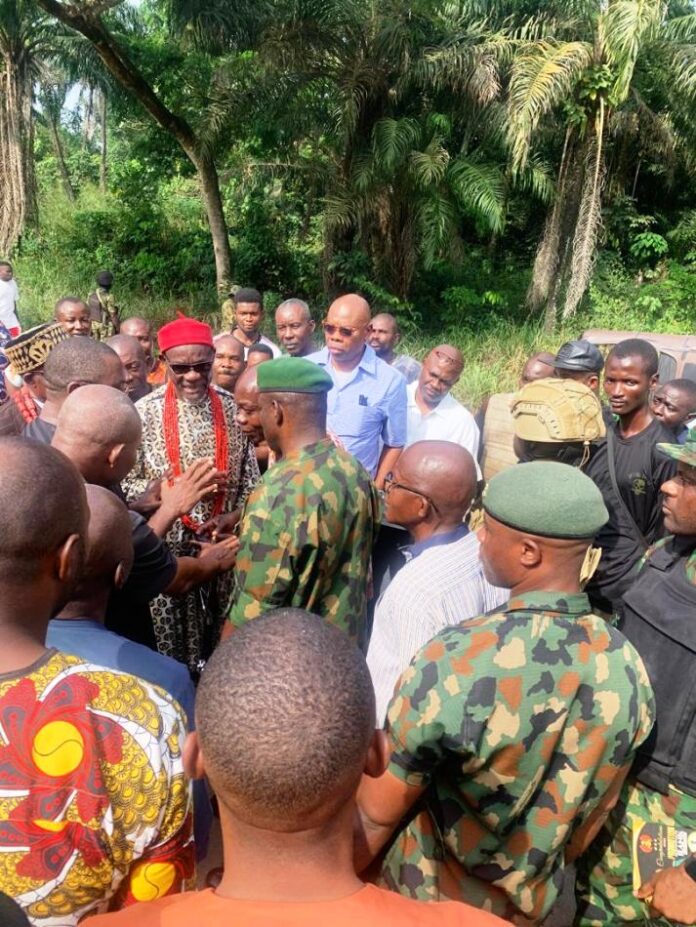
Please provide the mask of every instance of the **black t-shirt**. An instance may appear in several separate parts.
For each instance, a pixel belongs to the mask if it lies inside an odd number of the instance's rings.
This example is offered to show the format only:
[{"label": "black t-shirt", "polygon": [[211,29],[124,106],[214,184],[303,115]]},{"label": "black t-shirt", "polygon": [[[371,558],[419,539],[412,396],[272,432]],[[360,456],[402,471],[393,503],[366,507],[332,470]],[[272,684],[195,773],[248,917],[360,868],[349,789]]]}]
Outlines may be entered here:
[{"label": "black t-shirt", "polygon": [[140,514],[129,510],[133,532],[134,562],[128,579],[121,590],[112,593],[108,603],[106,627],[134,641],[156,649],[154,633],[148,603],[167,588],[174,578],[177,570],[177,561],[165,542],[154,533]]},{"label": "black t-shirt", "polygon": [[599,566],[586,591],[598,606],[610,611],[610,603],[618,601],[625,590],[628,576],[646,549],[636,530],[636,525],[649,545],[653,543],[663,535],[663,522],[660,487],[676,473],[676,463],[658,452],[655,446],[659,443],[674,443],[674,435],[656,419],[649,426],[637,435],[627,438],[621,436],[617,425],[613,425],[616,476],[621,495],[635,523],[631,522],[617,498],[610,476],[608,462],[608,446],[606,440],[599,443],[585,469],[601,491],[610,516],[609,521],[599,532],[595,544],[603,549]]},{"label": "black t-shirt", "polygon": [[55,424],[48,423],[39,417],[30,423],[26,424],[22,433],[24,437],[28,438],[50,445],[52,441],[56,428]]}]

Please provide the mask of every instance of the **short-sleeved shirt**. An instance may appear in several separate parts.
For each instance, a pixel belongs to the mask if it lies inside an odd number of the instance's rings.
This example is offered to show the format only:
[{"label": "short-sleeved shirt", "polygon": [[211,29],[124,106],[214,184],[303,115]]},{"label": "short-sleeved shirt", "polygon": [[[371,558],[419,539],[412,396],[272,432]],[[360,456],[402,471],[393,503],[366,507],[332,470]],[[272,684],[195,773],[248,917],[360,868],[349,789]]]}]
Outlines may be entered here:
[{"label": "short-sleeved shirt", "polygon": [[653,695],[642,659],[620,632],[592,613],[586,594],[536,593],[515,596],[505,607],[441,632],[418,653],[403,677],[388,711],[388,732],[392,749],[389,772],[412,785],[425,787],[421,806],[387,854],[382,877],[388,888],[422,899],[463,899],[509,919],[519,913],[540,924],[557,898],[564,867],[564,848],[576,827],[584,823],[650,732],[654,715]]},{"label": "short-sleeved shirt", "polygon": [[212,890],[182,895],[178,897],[140,906],[131,910],[93,919],[94,927],[187,927],[204,923],[208,927],[231,927],[236,924],[245,927],[302,927],[373,927],[504,927],[504,922],[494,916],[466,905],[453,903],[424,904],[403,898],[369,884],[348,897],[330,901],[285,903],[219,897]]},{"label": "short-sleeved shirt", "polygon": [[0,280],[0,322],[9,330],[18,328],[20,324],[16,312],[16,305],[19,299],[19,293],[16,281],[12,279],[8,281]]},{"label": "short-sleeved shirt", "polygon": [[408,385],[419,378],[421,372],[422,366],[416,359],[404,354],[395,356],[391,366],[402,374],[406,380]]},{"label": "short-sleeved shirt", "polygon": [[328,394],[327,428],[338,436],[346,450],[357,458],[373,478],[376,474],[383,445],[402,448],[406,443],[406,381],[400,373],[378,357],[370,346],[366,345],[360,362],[346,377],[337,378],[327,347],[306,358],[324,368],[332,377],[334,385]]},{"label": "short-sleeved shirt", "polygon": [[248,498],[240,530],[241,545],[236,561],[237,583],[229,618],[237,626],[270,610],[283,607],[303,608],[322,616],[347,632],[356,640],[360,639],[365,620],[369,563],[379,518],[379,500],[373,482],[358,461],[327,438],[287,455],[268,470]]},{"label": "short-sleeved shirt", "polygon": [[418,385],[415,381],[407,386],[408,412],[407,446],[422,440],[441,440],[453,442],[463,447],[477,460],[480,440],[480,433],[472,414],[449,393],[444,396],[440,403],[424,416],[416,402],[416,392]]},{"label": "short-sleeved shirt", "polygon": [[194,874],[190,789],[183,772],[182,750],[186,724],[180,707],[159,688],[128,674],[107,670],[71,655],[50,651],[20,673],[0,675],[0,889],[18,902],[35,927],[73,927],[86,915],[191,888]]}]

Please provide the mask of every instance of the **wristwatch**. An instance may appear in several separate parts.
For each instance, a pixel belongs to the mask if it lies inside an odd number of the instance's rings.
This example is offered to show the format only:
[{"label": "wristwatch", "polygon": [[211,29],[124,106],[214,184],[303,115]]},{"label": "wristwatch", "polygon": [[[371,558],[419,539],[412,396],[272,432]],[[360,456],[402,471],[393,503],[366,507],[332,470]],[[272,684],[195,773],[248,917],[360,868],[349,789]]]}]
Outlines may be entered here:
[{"label": "wristwatch", "polygon": [[696,856],[692,855],[683,866],[684,871],[690,876],[690,878],[696,881]]}]

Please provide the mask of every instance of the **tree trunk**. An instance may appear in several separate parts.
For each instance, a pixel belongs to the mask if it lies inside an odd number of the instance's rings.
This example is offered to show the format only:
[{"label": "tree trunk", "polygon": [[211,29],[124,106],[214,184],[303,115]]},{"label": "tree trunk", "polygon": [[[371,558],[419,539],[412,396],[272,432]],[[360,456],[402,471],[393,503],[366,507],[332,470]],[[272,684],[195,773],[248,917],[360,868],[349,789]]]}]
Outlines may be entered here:
[{"label": "tree trunk", "polygon": [[65,160],[63,149],[58,126],[52,114],[48,114],[49,129],[52,145],[56,159],[63,189],[67,198],[71,202],[75,203],[75,194]]},{"label": "tree trunk", "polygon": [[213,158],[186,120],[171,111],[159,97],[101,20],[98,7],[93,10],[86,6],[81,7],[76,4],[65,5],[58,0],[37,0],[39,6],[58,20],[86,37],[93,45],[108,71],[129,94],[136,99],[156,123],[174,138],[197,170],[214,248],[218,292],[223,293],[231,284],[231,255],[217,172]]},{"label": "tree trunk", "polygon": [[26,111],[22,98],[24,85],[11,61],[6,57],[2,62],[2,71],[0,75],[0,255],[9,255],[23,228],[27,205],[27,178],[26,163],[28,156],[26,149],[27,131],[22,124]]},{"label": "tree trunk", "polygon": [[108,166],[107,157],[108,153],[107,148],[107,99],[106,92],[102,88],[101,95],[101,110],[100,114],[101,138],[100,179],[100,190],[104,195],[107,191],[107,170]]}]

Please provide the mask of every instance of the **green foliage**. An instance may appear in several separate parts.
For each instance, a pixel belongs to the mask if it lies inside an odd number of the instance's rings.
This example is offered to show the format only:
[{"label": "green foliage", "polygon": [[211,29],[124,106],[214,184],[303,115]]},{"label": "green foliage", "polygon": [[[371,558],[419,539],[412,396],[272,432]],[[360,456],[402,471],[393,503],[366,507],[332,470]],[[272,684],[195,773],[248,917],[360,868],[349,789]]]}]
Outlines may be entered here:
[{"label": "green foliage", "polygon": [[664,237],[656,232],[646,231],[638,234],[632,239],[629,250],[632,255],[640,261],[644,263],[650,263],[655,261],[667,253],[668,249],[668,243]]}]

